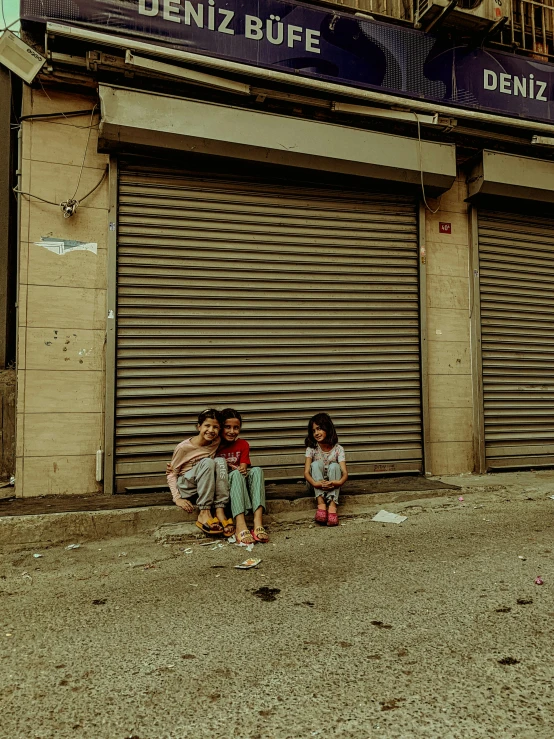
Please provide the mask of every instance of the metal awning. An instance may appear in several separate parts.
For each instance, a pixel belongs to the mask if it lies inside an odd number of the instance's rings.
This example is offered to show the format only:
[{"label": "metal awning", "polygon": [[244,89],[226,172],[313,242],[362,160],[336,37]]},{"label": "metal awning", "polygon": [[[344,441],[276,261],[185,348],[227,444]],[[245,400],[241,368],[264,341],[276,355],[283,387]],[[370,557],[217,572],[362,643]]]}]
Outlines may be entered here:
[{"label": "metal awning", "polygon": [[455,146],[285,116],[105,85],[100,85],[101,113],[99,147],[101,151],[112,151],[138,145],[205,154],[354,175],[415,185],[423,183],[433,195],[450,189],[456,176]]},{"label": "metal awning", "polygon": [[484,195],[508,197],[543,202],[554,202],[554,161],[543,160],[485,150],[475,166],[468,180],[468,191],[470,200]]}]

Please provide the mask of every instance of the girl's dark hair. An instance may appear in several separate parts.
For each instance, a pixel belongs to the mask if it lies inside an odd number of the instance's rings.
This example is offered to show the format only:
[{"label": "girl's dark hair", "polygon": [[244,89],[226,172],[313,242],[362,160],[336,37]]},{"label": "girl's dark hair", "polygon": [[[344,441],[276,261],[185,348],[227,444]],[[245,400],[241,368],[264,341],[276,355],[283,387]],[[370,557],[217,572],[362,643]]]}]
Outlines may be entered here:
[{"label": "girl's dark hair", "polygon": [[209,408],[201,412],[198,416],[198,420],[197,422],[199,426],[203,424],[206,419],[210,419],[217,420],[221,425],[222,421],[221,413],[215,409]]},{"label": "girl's dark hair", "polygon": [[313,424],[317,425],[326,432],[326,436],[325,443],[331,444],[333,446],[338,443],[338,438],[336,430],[330,416],[326,413],[318,413],[311,418],[308,425],[308,434],[305,440],[305,446],[312,448],[317,448],[317,443],[313,434]]},{"label": "girl's dark hair", "polygon": [[227,408],[220,412],[221,421],[223,425],[226,420],[233,418],[238,419],[242,427],[242,417],[240,413],[234,409],[230,408]]}]

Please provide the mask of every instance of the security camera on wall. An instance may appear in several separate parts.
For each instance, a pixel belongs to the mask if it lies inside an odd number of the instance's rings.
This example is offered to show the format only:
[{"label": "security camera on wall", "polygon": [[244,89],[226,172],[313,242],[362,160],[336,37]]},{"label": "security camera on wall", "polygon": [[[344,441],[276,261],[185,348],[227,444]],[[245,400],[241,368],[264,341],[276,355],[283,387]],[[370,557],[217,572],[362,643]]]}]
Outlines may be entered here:
[{"label": "security camera on wall", "polygon": [[10,31],[5,31],[0,39],[0,63],[2,64],[30,85],[42,68],[46,60],[37,52],[20,39]]}]

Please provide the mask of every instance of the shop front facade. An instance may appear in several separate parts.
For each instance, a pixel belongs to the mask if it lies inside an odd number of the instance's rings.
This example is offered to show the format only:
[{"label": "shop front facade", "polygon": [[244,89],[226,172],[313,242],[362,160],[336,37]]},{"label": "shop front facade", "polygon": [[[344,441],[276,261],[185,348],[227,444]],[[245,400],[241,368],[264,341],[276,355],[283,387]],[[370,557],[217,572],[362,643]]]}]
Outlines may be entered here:
[{"label": "shop front facade", "polygon": [[[439,475],[551,463],[552,425],[548,415],[554,393],[552,344],[549,334],[554,296],[548,277],[554,251],[548,216],[550,191],[531,172],[532,186],[492,174],[482,129],[476,147],[471,132],[457,138],[451,125],[427,125],[427,113],[388,110],[381,118],[350,109],[370,101],[346,103],[344,90],[298,88],[294,80],[264,79],[264,69],[214,71],[152,45],[144,73],[122,67],[139,46],[77,27],[70,33],[50,28],[50,68],[35,85],[24,88],[21,135],[21,191],[20,226],[16,493],[20,496],[112,493],[159,489],[172,448],[193,430],[195,415],[205,407],[236,407],[244,416],[247,436],[269,479],[298,479],[303,466],[303,442],[309,416],[324,409],[334,418],[354,475],[415,472]],[[515,135],[501,156],[515,158],[529,170],[554,167],[548,159],[530,158]],[[84,200],[69,219],[55,205],[73,196]],[[176,87],[175,79],[184,68],[191,74]]]}]

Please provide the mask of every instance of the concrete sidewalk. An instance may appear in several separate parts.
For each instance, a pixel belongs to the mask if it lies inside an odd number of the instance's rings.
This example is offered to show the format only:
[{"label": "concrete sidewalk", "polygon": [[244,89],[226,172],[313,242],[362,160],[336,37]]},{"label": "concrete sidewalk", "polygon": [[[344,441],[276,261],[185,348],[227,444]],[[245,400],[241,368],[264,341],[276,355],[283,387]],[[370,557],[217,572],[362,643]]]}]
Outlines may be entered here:
[{"label": "concrete sidewalk", "polygon": [[[14,516],[0,518],[0,546],[13,550],[30,548],[39,545],[43,547],[100,540],[109,538],[156,532],[156,537],[163,541],[174,541],[193,536],[199,533],[194,524],[197,515],[186,513],[173,505],[151,507]],[[384,507],[395,512],[425,501],[472,496],[474,505],[486,498],[544,497],[554,494],[554,470],[451,476],[431,479],[458,486],[460,490],[402,491],[382,494],[341,496],[340,516],[353,516],[375,512]],[[312,498],[299,498],[295,500],[273,500],[268,502],[267,521],[268,526],[281,522],[308,521],[313,517],[314,503]]]}]

